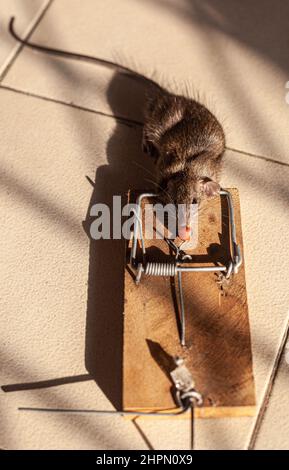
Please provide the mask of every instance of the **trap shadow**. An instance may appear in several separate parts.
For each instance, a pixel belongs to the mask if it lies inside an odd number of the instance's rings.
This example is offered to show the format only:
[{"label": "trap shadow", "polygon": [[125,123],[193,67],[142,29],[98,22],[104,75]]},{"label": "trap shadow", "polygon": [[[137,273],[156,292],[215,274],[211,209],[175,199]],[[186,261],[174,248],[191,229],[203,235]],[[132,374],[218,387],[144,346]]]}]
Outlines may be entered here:
[{"label": "trap shadow", "polygon": [[176,367],[176,365],[173,356],[172,356],[166,352],[162,346],[157,342],[147,338],[146,341],[148,347],[151,355],[155,361],[167,377],[171,380],[171,378],[170,374]]},{"label": "trap shadow", "polygon": [[[176,363],[173,356],[167,353],[167,351],[157,342],[147,338],[146,341],[149,350],[152,357],[156,363],[169,380],[172,382],[171,372],[176,368]],[[174,391],[175,387],[171,383],[170,392],[175,401],[175,395]],[[176,406],[180,406],[179,405],[176,401]]]},{"label": "trap shadow", "polygon": [[231,259],[230,250],[230,225],[229,208],[228,203],[225,196],[221,196],[220,199],[221,223],[221,233],[219,233],[219,243],[212,243],[208,246],[207,251],[207,256],[204,256],[205,260],[213,263],[217,266],[218,265],[223,265],[227,266]]},{"label": "trap shadow", "polygon": [[[90,226],[95,217],[91,217],[90,212],[92,206],[98,203],[107,204],[111,211],[114,195],[122,195],[122,207],[127,201],[126,194],[130,188],[136,189],[147,188],[152,185],[147,181],[154,178],[154,166],[152,159],[142,153],[141,145],[142,135],[142,126],[117,120],[112,135],[108,136],[107,151],[107,164],[98,168],[96,172],[93,190],[88,206],[86,218],[82,225],[90,240],[88,284],[87,291],[87,307],[85,353],[85,364],[87,371],[115,407],[121,410],[122,400],[122,355],[123,333],[124,287],[125,248],[125,239],[105,239],[93,240],[90,233]],[[136,119],[142,121],[143,117],[140,111],[144,109],[144,104],[148,90],[144,83],[139,83],[124,74],[116,73],[110,83],[107,93],[107,99],[114,115],[123,115],[138,113]]]}]

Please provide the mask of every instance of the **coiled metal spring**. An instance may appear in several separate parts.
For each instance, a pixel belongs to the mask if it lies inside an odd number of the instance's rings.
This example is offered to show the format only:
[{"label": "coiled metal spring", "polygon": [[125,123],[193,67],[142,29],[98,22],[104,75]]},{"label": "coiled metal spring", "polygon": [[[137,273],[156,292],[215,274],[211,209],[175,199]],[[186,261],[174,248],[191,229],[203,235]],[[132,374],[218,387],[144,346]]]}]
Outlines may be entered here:
[{"label": "coiled metal spring", "polygon": [[165,263],[159,262],[147,262],[145,266],[145,270],[144,271],[145,275],[158,276],[175,276],[177,272],[177,267],[174,261],[169,263],[169,262]]}]

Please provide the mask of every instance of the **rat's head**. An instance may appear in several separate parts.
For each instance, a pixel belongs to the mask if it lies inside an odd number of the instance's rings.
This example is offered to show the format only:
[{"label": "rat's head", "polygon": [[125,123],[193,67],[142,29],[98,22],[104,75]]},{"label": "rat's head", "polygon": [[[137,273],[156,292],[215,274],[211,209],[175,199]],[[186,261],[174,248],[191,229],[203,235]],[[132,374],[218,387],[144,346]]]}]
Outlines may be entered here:
[{"label": "rat's head", "polygon": [[205,152],[196,151],[190,143],[189,138],[183,145],[180,139],[174,139],[171,145],[163,145],[160,150],[160,156],[158,164],[159,174],[159,183],[162,191],[161,196],[164,203],[171,203],[185,207],[187,209],[182,211],[184,215],[184,220],[180,222],[183,227],[181,238],[187,238],[187,232],[189,233],[191,210],[192,203],[200,204],[204,198],[210,198],[216,196],[220,190],[220,185],[207,175],[217,175],[217,168],[220,163],[221,155]]},{"label": "rat's head", "polygon": [[164,203],[183,204],[201,203],[204,198],[210,198],[216,196],[220,190],[220,184],[208,177],[199,177],[194,173],[193,169],[185,169],[175,173],[174,173],[169,176],[165,177],[160,180],[161,194],[161,198]]},{"label": "rat's head", "polygon": [[169,177],[163,178],[160,185],[162,189],[160,196],[164,204],[172,203],[178,206],[178,218],[179,236],[183,239],[189,239],[191,231],[192,204],[200,204],[203,199],[207,197],[213,197],[219,193],[220,185],[216,182],[206,177],[202,178],[198,178],[191,169],[185,169],[173,174]]}]

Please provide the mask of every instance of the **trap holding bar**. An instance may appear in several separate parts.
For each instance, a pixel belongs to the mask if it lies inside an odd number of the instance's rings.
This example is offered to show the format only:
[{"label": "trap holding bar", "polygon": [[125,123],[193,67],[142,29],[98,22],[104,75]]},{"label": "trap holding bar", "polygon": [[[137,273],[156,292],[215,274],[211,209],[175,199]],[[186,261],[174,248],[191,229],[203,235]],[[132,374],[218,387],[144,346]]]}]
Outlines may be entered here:
[{"label": "trap holding bar", "polygon": [[[171,239],[165,239],[174,252],[175,256],[174,261],[161,262],[149,261],[145,260],[146,252],[145,243],[142,226],[142,202],[144,198],[157,198],[159,194],[151,193],[143,193],[139,195],[136,201],[136,209],[134,221],[134,227],[132,239],[132,244],[130,256],[130,265],[136,272],[135,283],[139,284],[143,274],[149,276],[177,276],[178,280],[179,299],[180,311],[180,339],[182,346],[185,346],[185,310],[182,285],[182,273],[187,272],[216,272],[223,273],[226,279],[230,278],[232,274],[237,274],[242,262],[242,257],[241,250],[237,243],[236,234],[236,230],[232,197],[229,191],[222,189],[219,191],[220,196],[225,196],[227,201],[229,212],[230,236],[228,249],[230,254],[230,259],[227,265],[203,266],[189,266],[192,259],[191,255],[187,254],[181,249],[183,244],[178,248]],[[142,256],[142,261],[137,261],[137,247],[139,237],[141,242]]]}]

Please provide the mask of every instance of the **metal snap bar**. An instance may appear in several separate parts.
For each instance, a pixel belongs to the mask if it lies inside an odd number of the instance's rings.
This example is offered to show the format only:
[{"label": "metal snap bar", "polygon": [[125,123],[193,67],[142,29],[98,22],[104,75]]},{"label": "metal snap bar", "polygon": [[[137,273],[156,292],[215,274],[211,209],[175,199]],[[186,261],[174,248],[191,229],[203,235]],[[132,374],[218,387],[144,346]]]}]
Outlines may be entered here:
[{"label": "metal snap bar", "polygon": [[[138,196],[136,203],[136,209],[131,251],[130,256],[130,264],[132,268],[136,270],[135,283],[139,284],[143,274],[150,276],[177,276],[178,280],[179,299],[180,311],[180,322],[181,326],[180,339],[181,344],[185,347],[185,311],[182,284],[182,273],[187,272],[216,272],[223,273],[226,279],[230,278],[232,274],[237,274],[242,262],[242,257],[241,250],[237,243],[236,234],[236,230],[232,197],[230,192],[222,189],[219,194],[226,197],[229,211],[230,233],[229,247],[230,257],[230,261],[227,266],[222,265],[214,266],[190,266],[189,263],[193,258],[182,249],[186,242],[183,242],[179,247],[170,239],[166,239],[166,243],[170,246],[176,258],[172,262],[170,257],[168,262],[160,262],[148,261],[144,258],[146,253],[142,227],[142,210],[141,205],[144,198],[156,198],[158,195],[154,193],[143,193]],[[142,261],[137,262],[137,242],[139,238],[141,242]],[[184,266],[183,262],[186,262],[186,266]]]}]

